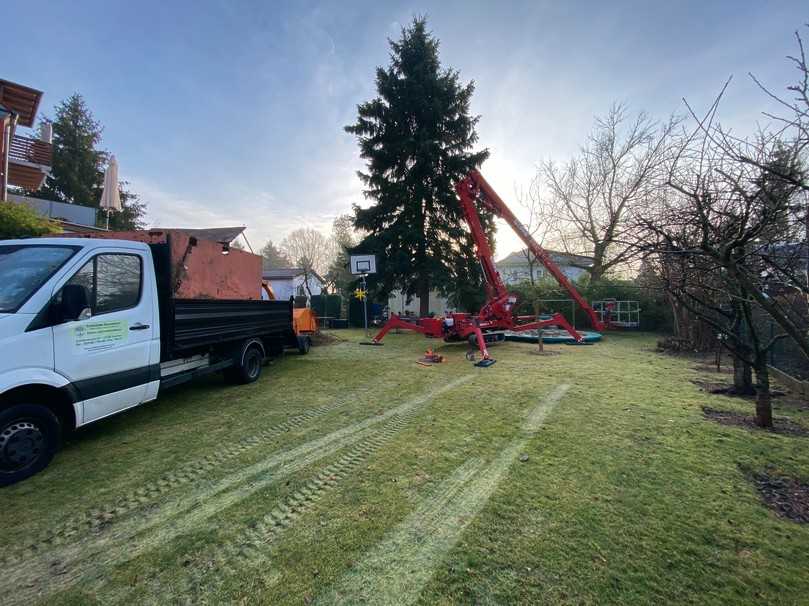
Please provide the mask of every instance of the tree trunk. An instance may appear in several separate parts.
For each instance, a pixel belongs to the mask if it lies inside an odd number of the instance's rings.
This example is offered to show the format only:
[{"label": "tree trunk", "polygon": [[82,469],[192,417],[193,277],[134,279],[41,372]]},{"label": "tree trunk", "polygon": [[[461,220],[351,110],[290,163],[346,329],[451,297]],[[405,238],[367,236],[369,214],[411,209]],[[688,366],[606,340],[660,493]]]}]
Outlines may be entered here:
[{"label": "tree trunk", "polygon": [[736,356],[733,356],[734,378],[733,392],[738,395],[751,395],[755,393],[752,382],[752,370],[750,364],[740,359]]},{"label": "tree trunk", "polygon": [[756,401],[756,422],[760,427],[767,428],[772,428],[773,424],[770,387],[769,378],[769,371],[765,360],[759,361],[756,365],[757,392]]},{"label": "tree trunk", "polygon": [[417,296],[419,297],[419,317],[427,317],[429,314],[429,297],[430,289],[429,278],[427,274],[427,258],[426,235],[426,213],[424,201],[419,201],[419,218],[420,238],[417,249],[416,258],[416,263],[418,274]]},{"label": "tree trunk", "polygon": [[604,277],[604,252],[602,246],[597,243],[594,249],[593,261],[592,265],[589,269],[590,281],[591,284],[596,284]]},{"label": "tree trunk", "polygon": [[429,314],[429,296],[430,292],[429,283],[426,278],[421,278],[419,282],[417,295],[419,298],[419,317],[427,317]]},{"label": "tree trunk", "polygon": [[682,330],[682,326],[680,320],[679,309],[675,302],[674,298],[668,293],[666,293],[667,299],[671,308],[672,318],[672,329],[675,337],[679,338],[683,338]]}]

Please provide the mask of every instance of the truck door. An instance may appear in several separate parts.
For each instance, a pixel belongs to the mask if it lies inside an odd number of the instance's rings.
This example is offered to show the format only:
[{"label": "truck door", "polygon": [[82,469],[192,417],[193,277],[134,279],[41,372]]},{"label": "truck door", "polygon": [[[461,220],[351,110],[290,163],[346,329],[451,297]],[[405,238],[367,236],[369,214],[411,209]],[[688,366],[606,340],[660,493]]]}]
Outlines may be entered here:
[{"label": "truck door", "polygon": [[62,285],[55,294],[56,305],[68,310],[66,321],[53,327],[55,369],[71,381],[83,403],[83,423],[91,422],[140,403],[145,399],[147,383],[154,379],[155,369],[150,364],[150,346],[153,333],[155,304],[148,259],[141,251],[115,252],[101,249]]}]

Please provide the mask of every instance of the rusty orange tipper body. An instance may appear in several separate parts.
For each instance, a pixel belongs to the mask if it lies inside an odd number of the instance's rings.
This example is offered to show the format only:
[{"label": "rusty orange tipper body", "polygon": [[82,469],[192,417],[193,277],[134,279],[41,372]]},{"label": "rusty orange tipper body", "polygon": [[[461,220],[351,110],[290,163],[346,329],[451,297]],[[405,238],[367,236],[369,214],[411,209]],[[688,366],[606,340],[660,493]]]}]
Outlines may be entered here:
[{"label": "rusty orange tipper body", "polygon": [[198,299],[261,300],[262,260],[260,256],[232,248],[224,255],[222,243],[196,237],[182,230],[168,229],[146,230],[98,232],[75,235],[80,237],[139,241],[150,244],[168,244],[170,253],[172,294],[176,299]]}]

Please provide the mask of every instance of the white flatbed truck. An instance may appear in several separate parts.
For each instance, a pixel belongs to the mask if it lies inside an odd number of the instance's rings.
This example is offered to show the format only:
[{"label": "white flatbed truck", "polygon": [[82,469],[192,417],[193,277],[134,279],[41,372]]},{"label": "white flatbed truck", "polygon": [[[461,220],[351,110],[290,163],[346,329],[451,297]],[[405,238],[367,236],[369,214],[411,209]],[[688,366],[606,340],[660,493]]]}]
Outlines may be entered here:
[{"label": "white flatbed truck", "polygon": [[126,240],[56,237],[0,241],[0,486],[12,484],[43,470],[52,460],[67,432],[155,399],[163,389],[211,372],[222,371],[235,382],[251,382],[259,378],[264,360],[292,346],[306,354],[310,337],[297,337],[292,328],[292,301],[261,301],[259,281],[256,285],[256,300],[178,299],[172,283],[172,255],[169,244]]}]

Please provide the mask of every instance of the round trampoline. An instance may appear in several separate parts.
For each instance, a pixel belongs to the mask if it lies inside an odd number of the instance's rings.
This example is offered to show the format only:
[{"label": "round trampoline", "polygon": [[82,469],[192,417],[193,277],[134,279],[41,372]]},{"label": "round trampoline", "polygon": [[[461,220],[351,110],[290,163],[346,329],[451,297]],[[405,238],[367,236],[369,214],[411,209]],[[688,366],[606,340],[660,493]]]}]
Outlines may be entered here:
[{"label": "round trampoline", "polygon": [[[570,334],[563,330],[551,329],[546,329],[542,331],[543,333],[543,343],[553,344],[560,343],[575,344],[576,342]],[[537,343],[538,339],[537,331],[513,332],[506,332],[506,333],[506,340],[511,341],[533,343]],[[593,343],[602,340],[602,334],[594,331],[578,331],[583,337],[583,343]]]}]

